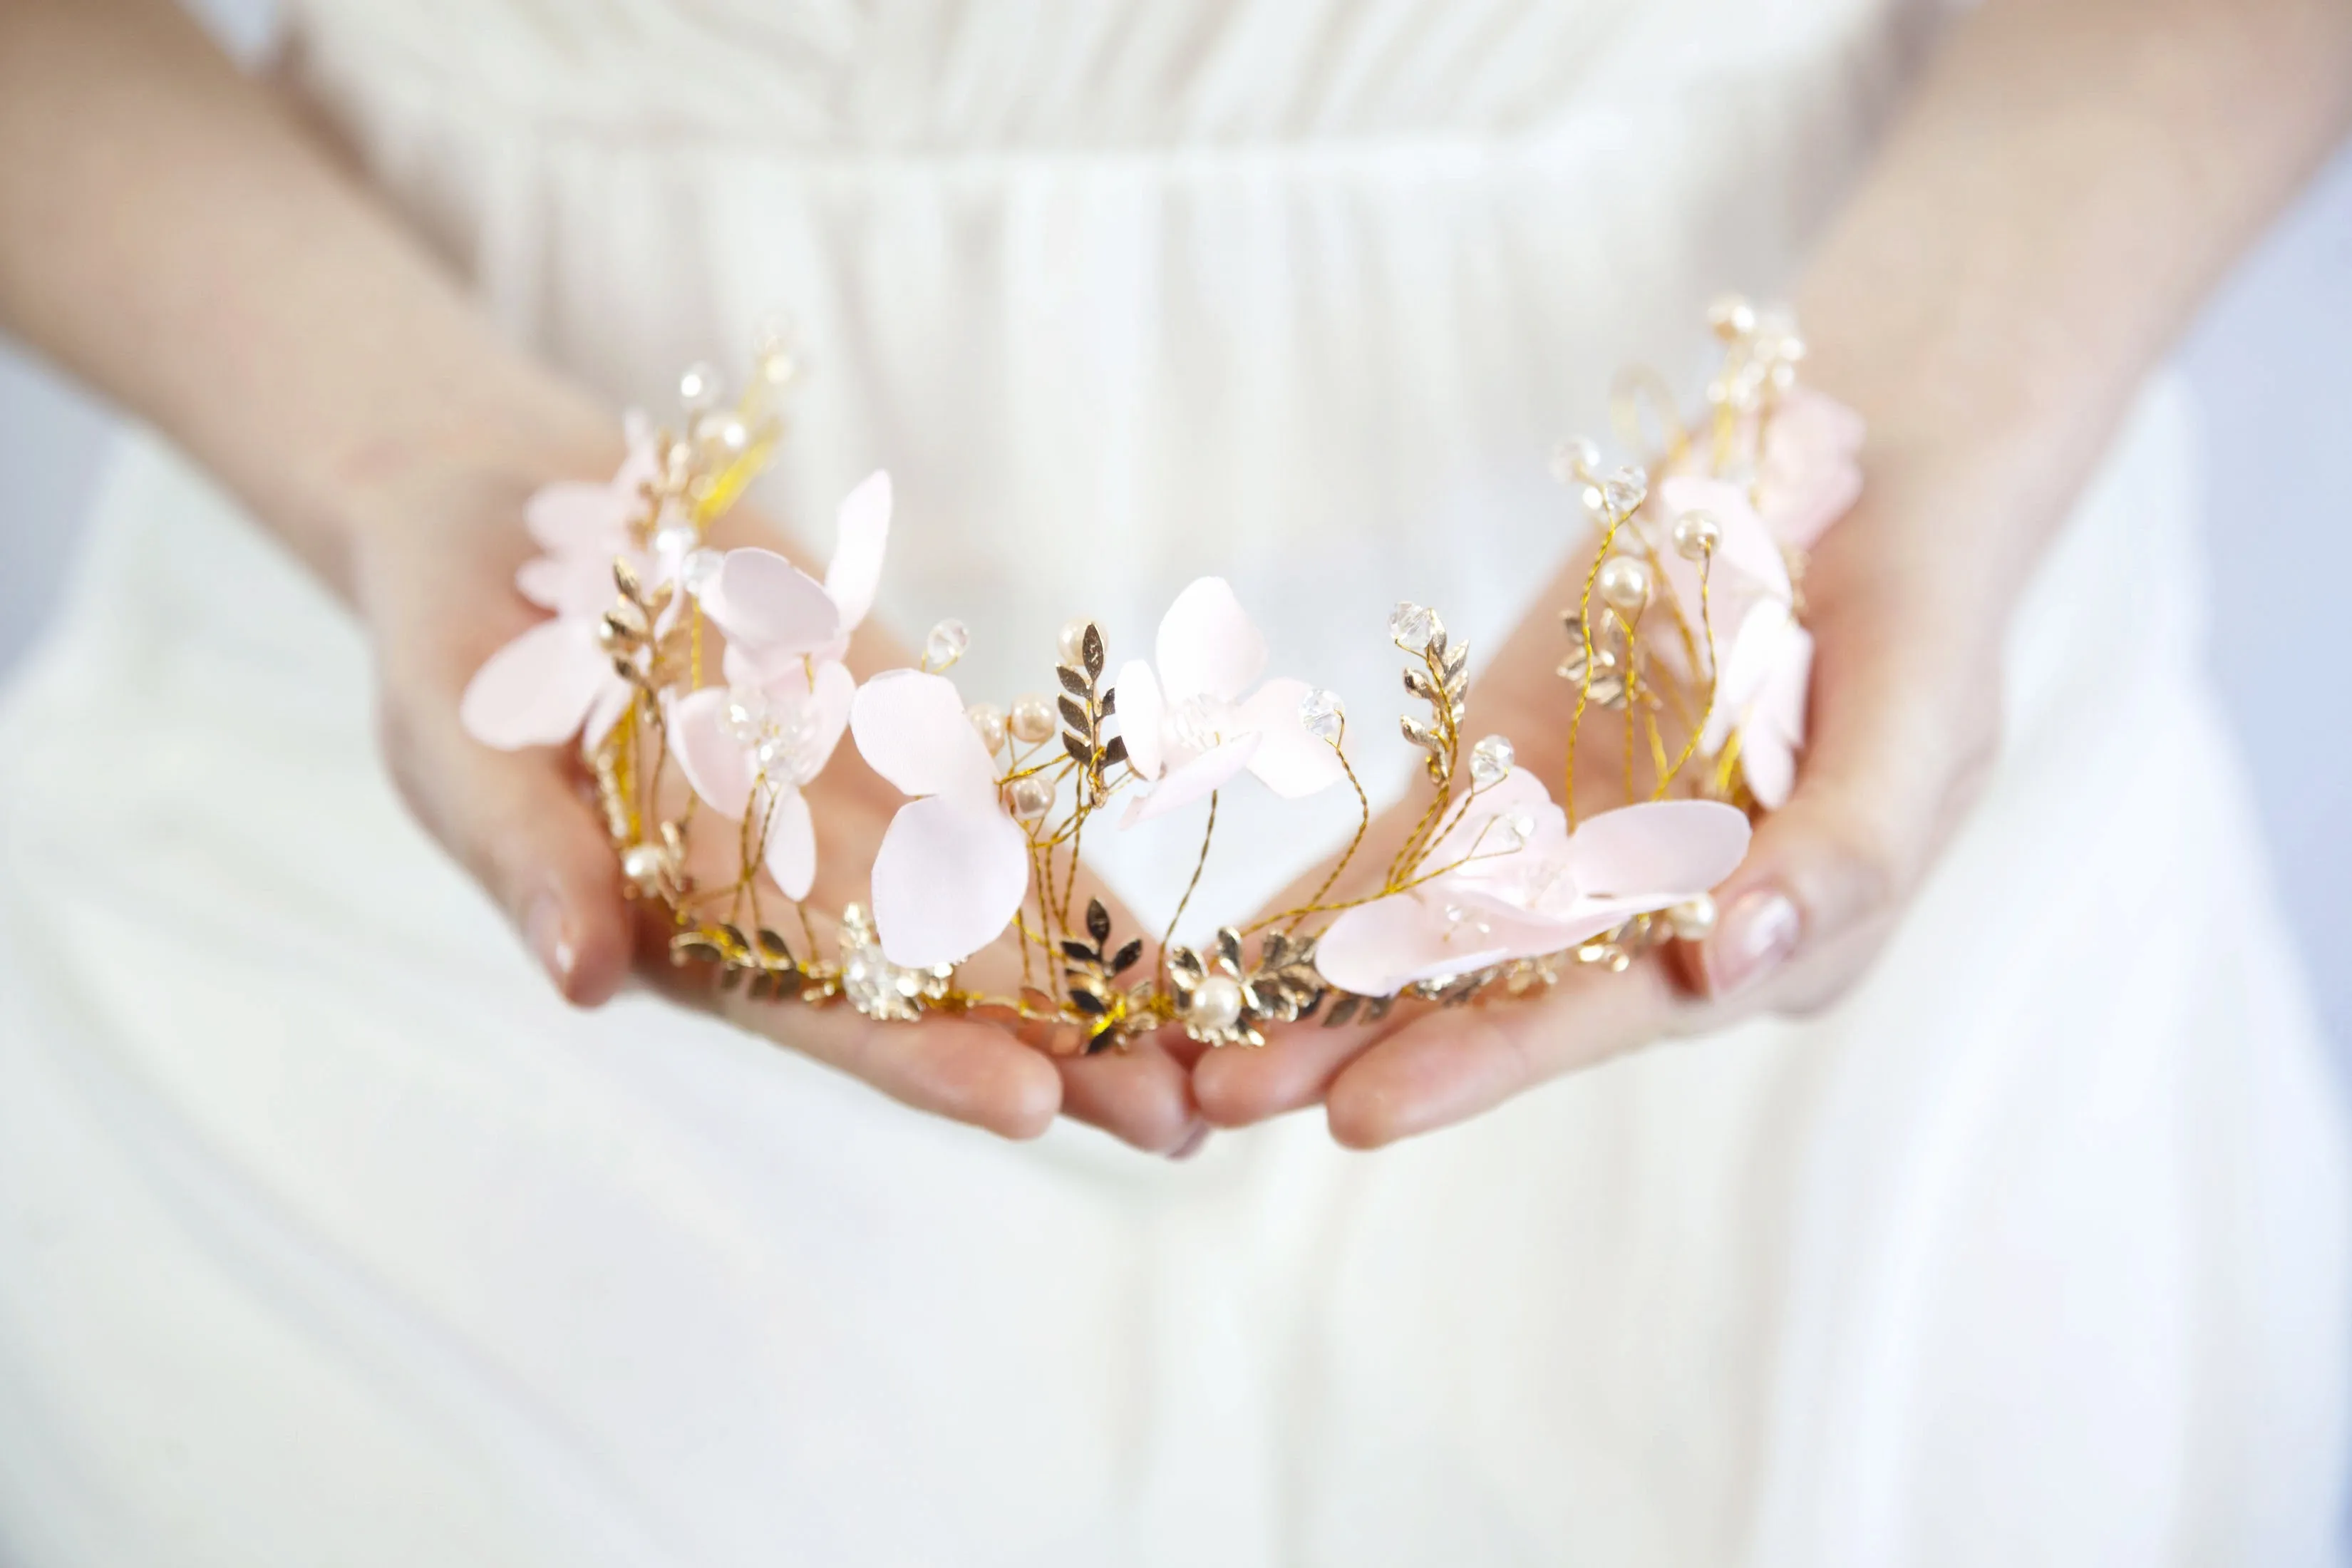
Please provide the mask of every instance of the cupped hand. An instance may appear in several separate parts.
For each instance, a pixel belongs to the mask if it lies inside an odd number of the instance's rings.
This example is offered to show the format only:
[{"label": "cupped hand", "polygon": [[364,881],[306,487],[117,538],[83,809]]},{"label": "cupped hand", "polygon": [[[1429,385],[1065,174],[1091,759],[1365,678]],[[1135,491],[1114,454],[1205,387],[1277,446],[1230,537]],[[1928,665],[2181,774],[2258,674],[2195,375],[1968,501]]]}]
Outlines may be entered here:
[{"label": "cupped hand", "polygon": [[[672,994],[855,1076],[908,1105],[1016,1138],[1034,1137],[1064,1112],[1152,1152],[1181,1150],[1200,1131],[1185,1068],[1154,1042],[1087,1058],[1053,1057],[990,1022],[937,1016],[917,1023],[875,1023],[842,1003],[818,1008],[714,990],[699,972],[677,973],[667,960],[669,926],[654,906],[629,900],[574,745],[499,752],[468,736],[458,721],[460,693],[488,656],[546,616],[514,590],[516,570],[535,550],[521,522],[528,494],[549,478],[601,479],[614,470],[618,449],[599,440],[516,465],[449,464],[406,478],[398,507],[380,506],[352,543],[348,588],[375,646],[382,750],[411,810],[500,904],[565,998],[585,1007],[608,1000],[635,968]],[[819,837],[818,879],[808,907],[830,911],[866,898],[865,877],[883,832],[905,799],[845,744],[807,793]],[[713,526],[713,543],[787,549],[774,525],[740,506]],[[916,662],[870,621],[854,641],[848,662],[860,676]],[[1018,968],[1012,935],[972,961],[975,973]]]},{"label": "cupped hand", "polygon": [[[1715,1029],[1758,1013],[1813,1011],[1837,999],[1862,973],[1982,784],[1997,749],[2000,641],[2018,574],[1982,553],[1957,497],[1875,474],[1863,503],[1820,542],[1804,581],[1807,621],[1815,637],[1809,740],[1790,799],[1759,823],[1747,859],[1716,895],[1718,921],[1703,942],[1674,942],[1638,958],[1625,973],[1573,965],[1544,996],[1438,1010],[1407,1001],[1372,1027],[1290,1027],[1257,1051],[1218,1050],[1197,1064],[1194,1092],[1212,1124],[1236,1127],[1321,1102],[1339,1142],[1366,1149],[1459,1122],[1542,1082],[1662,1038]],[[1552,773],[1564,751],[1575,689],[1554,673],[1564,651],[1558,610],[1577,604],[1585,563],[1580,559],[1555,582],[1474,683],[1465,734],[1505,733],[1526,763]],[[1376,825],[1373,848],[1399,842],[1424,803],[1415,797],[1387,812]],[[1580,770],[1580,810],[1623,803],[1605,797],[1607,768]]]}]

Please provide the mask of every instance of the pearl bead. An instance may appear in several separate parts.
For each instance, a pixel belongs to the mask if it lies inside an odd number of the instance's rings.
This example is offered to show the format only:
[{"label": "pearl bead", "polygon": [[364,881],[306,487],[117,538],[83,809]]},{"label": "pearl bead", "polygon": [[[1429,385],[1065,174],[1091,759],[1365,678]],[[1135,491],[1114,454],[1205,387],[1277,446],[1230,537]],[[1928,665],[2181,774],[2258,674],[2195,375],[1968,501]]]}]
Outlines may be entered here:
[{"label": "pearl bead", "polygon": [[1747,300],[1736,294],[1727,294],[1713,301],[1708,308],[1707,320],[1710,327],[1720,339],[1730,341],[1748,336],[1755,331],[1758,323],[1755,310]]},{"label": "pearl bead", "polygon": [[1209,975],[1194,987],[1185,1011],[1186,1023],[1204,1032],[1221,1031],[1233,1027],[1241,1019],[1244,999],[1241,987],[1234,979],[1222,975]]},{"label": "pearl bead", "polygon": [[1051,809],[1054,802],[1054,787],[1042,777],[1032,775],[1014,781],[1009,791],[1009,805],[1013,815],[1023,821],[1034,821],[1044,817]]},{"label": "pearl bead", "polygon": [[1645,606],[1651,595],[1651,574],[1645,563],[1636,558],[1626,556],[1613,556],[1601,567],[1597,582],[1600,594],[1605,602],[1623,615],[1631,616]]},{"label": "pearl bead", "polygon": [[1009,727],[1013,737],[1024,744],[1036,744],[1051,739],[1056,728],[1055,710],[1041,697],[1026,696],[1014,702],[1009,717]]},{"label": "pearl bead", "polygon": [[1717,520],[1706,511],[1692,511],[1676,519],[1672,531],[1672,542],[1677,552],[1685,558],[1696,561],[1706,557],[1721,546],[1721,528]]},{"label": "pearl bead", "polygon": [[968,709],[967,716],[992,757],[1003,749],[1007,736],[1007,721],[1003,710],[993,703],[978,703]]},{"label": "pearl bead", "polygon": [[1717,909],[1711,895],[1702,893],[1668,910],[1668,919],[1676,939],[1695,942],[1704,941],[1713,930],[1717,918]]},{"label": "pearl bead", "polygon": [[657,892],[665,878],[667,858],[660,847],[648,844],[638,844],[628,848],[622,858],[625,873],[633,884],[648,892]]}]

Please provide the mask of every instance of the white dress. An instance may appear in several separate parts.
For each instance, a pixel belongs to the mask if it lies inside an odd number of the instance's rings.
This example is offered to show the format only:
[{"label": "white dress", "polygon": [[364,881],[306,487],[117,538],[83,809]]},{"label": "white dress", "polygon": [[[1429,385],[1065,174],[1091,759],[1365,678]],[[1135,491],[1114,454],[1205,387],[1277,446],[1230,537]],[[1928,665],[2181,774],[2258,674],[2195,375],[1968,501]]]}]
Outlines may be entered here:
[{"label": "white dress", "polygon": [[[2326,1559],[2347,1459],[2347,1153],[2203,669],[2190,411],[2159,381],[2040,574],[2011,647],[2006,762],[1871,978],[1832,1015],[1640,1054],[1380,1156],[1341,1154],[1311,1115],[1217,1141],[1184,1167],[1130,1154],[1081,1127],[1021,1147],[911,1113],[800,1058],[635,994],[592,1016],[560,1005],[488,903],[401,813],[372,752],[364,649],[352,624],[225,500],[157,444],[136,446],[100,502],[87,568],[53,637],[0,709],[0,1561],[47,1564],[1454,1564],[2306,1563]],[[1222,571],[1274,626],[1275,662],[1385,710],[1385,606],[1410,595],[1490,644],[1571,536],[1547,446],[1588,428],[1621,362],[1698,368],[1697,310],[1720,287],[1780,288],[1931,43],[1935,17],[1865,1],[1005,0],[314,0],[298,8],[289,69],[507,329],[622,404],[658,404],[686,362],[740,354],[761,314],[789,307],[814,366],[771,500],[808,520],[877,463],[896,471],[901,521],[883,610],[908,629],[953,612],[975,628],[967,687],[1008,695],[1037,683],[1062,619],[1084,610],[1139,647],[1175,586]],[[1319,849],[1257,823],[1202,907],[1241,907]],[[1113,868],[1139,902],[1165,909],[1173,841],[1139,834]]]}]

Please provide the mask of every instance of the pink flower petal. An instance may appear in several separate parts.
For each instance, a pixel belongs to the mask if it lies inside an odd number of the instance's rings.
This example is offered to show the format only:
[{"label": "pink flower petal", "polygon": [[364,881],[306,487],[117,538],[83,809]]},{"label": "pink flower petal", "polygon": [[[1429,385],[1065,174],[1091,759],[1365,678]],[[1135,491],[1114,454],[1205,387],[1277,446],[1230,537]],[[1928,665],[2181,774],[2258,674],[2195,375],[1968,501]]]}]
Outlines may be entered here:
[{"label": "pink flower petal", "polygon": [[1809,548],[1827,528],[1852,509],[1864,483],[1858,457],[1866,431],[1860,414],[1823,395],[1800,387],[1787,395],[1776,409],[1766,429],[1758,473],[1759,510],[1778,540],[1799,548]]},{"label": "pink flower petal", "polygon": [[1804,636],[1809,651],[1810,638],[1795,623],[1786,604],[1769,599],[1758,601],[1745,615],[1727,651],[1717,648],[1721,661],[1711,710],[1702,732],[1701,746],[1709,755],[1717,752],[1731,731],[1744,724],[1749,706],[1768,685],[1777,666],[1794,655],[1794,639]]},{"label": "pink flower petal", "polygon": [[1759,803],[1769,811],[1785,804],[1793,787],[1797,754],[1801,751],[1807,731],[1807,710],[1813,646],[1811,635],[1797,626],[1750,709],[1740,730],[1742,774]]},{"label": "pink flower petal", "polygon": [[818,663],[808,698],[815,715],[813,754],[814,766],[820,771],[829,761],[847,726],[857,689],[856,679],[845,665],[833,661]]},{"label": "pink flower petal", "polygon": [[724,730],[723,717],[729,693],[721,688],[704,688],[678,699],[671,705],[669,745],[682,773],[697,796],[714,812],[730,821],[740,821],[749,806],[755,771],[742,745]]},{"label": "pink flower petal", "polygon": [[612,730],[627,713],[635,690],[631,685],[608,669],[604,675],[601,689],[592,703],[581,732],[583,747],[592,751],[601,745]]},{"label": "pink flower petal", "polygon": [[1262,742],[1259,734],[1245,733],[1171,770],[1146,796],[1133,799],[1122,818],[1121,826],[1126,829],[1205,798],[1249,765]]},{"label": "pink flower petal", "polygon": [[636,503],[634,496],[605,484],[579,481],[560,481],[541,487],[525,503],[525,523],[533,539],[543,548],[559,555],[605,551],[625,540],[626,528]]},{"label": "pink flower petal", "polygon": [[907,795],[950,796],[970,812],[996,812],[994,764],[972,726],[955,686],[943,676],[899,669],[877,676],[856,690],[850,712],[850,726],[862,757],[876,772]]},{"label": "pink flower petal", "polygon": [[519,568],[516,580],[518,590],[533,603],[570,616],[593,616],[613,605],[617,596],[614,574],[614,553],[598,550],[577,554],[536,556]]},{"label": "pink flower petal", "polygon": [[[1030,871],[1028,840],[1021,827],[997,807],[933,795],[900,808],[883,837],[871,869],[873,914],[885,954],[892,963],[913,967],[959,963],[995,939],[1010,923],[1026,894]],[[863,747],[864,726],[855,720]]]},{"label": "pink flower petal", "polygon": [[1237,699],[1262,673],[1267,656],[1265,642],[1224,579],[1206,576],[1192,583],[1176,597],[1160,625],[1155,647],[1157,673],[1168,705],[1180,706],[1189,698],[1204,695],[1226,700]]},{"label": "pink flower petal", "polygon": [[1117,709],[1131,772],[1139,779],[1157,780],[1163,768],[1161,731],[1166,707],[1159,683],[1148,663],[1135,659],[1120,667],[1113,689],[1117,695]]},{"label": "pink flower petal", "polygon": [[1318,941],[1315,963],[1326,979],[1345,991],[1373,996],[1391,994],[1407,984],[1477,969],[1510,955],[1510,940],[1447,920],[1444,905],[1432,897],[1398,893],[1343,911]]},{"label": "pink flower petal", "polygon": [[1528,769],[1515,767],[1501,782],[1479,793],[1432,845],[1423,858],[1423,866],[1433,868],[1456,861],[1479,850],[1482,858],[1473,864],[1482,868],[1495,867],[1502,857],[1488,858],[1483,853],[1495,847],[1489,826],[1500,817],[1524,813],[1535,820],[1536,832],[1528,841],[1529,847],[1540,847],[1547,839],[1547,826],[1552,842],[1565,840],[1564,815],[1552,802],[1544,784]]},{"label": "pink flower petal", "polygon": [[1238,720],[1245,729],[1258,732],[1262,743],[1248,763],[1249,770],[1279,797],[1307,797],[1340,782],[1346,775],[1338,751],[1308,731],[1300,714],[1301,704],[1314,690],[1306,681],[1280,677],[1268,681],[1238,707]]},{"label": "pink flower petal", "polygon": [[1746,854],[1751,831],[1746,816],[1732,806],[1711,801],[1678,800],[1636,804],[1593,816],[1579,826],[1569,841],[1570,875],[1580,897],[1633,900],[1661,908],[1711,889],[1731,874]]},{"label": "pink flower petal", "polygon": [[495,652],[470,680],[461,700],[460,718],[467,733],[485,744],[505,751],[566,742],[579,731],[585,715],[613,674],[609,658],[597,645],[592,624],[582,620],[560,619],[540,623]]},{"label": "pink flower petal", "polygon": [[805,798],[797,788],[786,788],[776,796],[765,825],[764,866],[785,897],[797,901],[806,897],[813,884],[816,861],[816,844],[811,813]]},{"label": "pink flower petal", "polygon": [[840,628],[845,632],[859,626],[869,612],[880,580],[887,547],[893,504],[892,484],[887,471],[877,471],[848,493],[837,510],[835,545],[824,586],[837,608]]},{"label": "pink flower petal", "polygon": [[824,587],[777,552],[752,547],[727,552],[716,578],[706,587],[700,601],[704,611],[731,640],[743,643],[761,656],[816,652],[833,641],[841,632],[840,613]]}]

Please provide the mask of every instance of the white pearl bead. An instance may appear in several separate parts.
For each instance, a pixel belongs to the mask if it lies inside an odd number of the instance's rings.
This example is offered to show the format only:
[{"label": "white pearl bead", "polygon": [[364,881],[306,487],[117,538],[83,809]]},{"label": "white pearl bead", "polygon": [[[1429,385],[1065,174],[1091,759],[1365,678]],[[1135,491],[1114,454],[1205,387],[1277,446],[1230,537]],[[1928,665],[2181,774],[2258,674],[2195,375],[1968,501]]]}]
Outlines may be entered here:
[{"label": "white pearl bead", "polygon": [[1676,939],[1693,942],[1702,942],[1711,933],[1717,920],[1717,908],[1711,895],[1702,893],[1668,910],[1668,919]]},{"label": "white pearl bead", "polygon": [[1651,575],[1646,563],[1631,556],[1613,556],[1601,566],[1596,584],[1604,602],[1629,617],[1646,605],[1651,594]]},{"label": "white pearl bead", "polygon": [[1672,531],[1672,540],[1676,552],[1686,559],[1700,560],[1720,547],[1721,529],[1717,520],[1706,511],[1693,511],[1677,518]]},{"label": "white pearl bead", "polygon": [[1033,775],[1017,780],[1011,787],[1009,805],[1013,815],[1023,821],[1034,821],[1043,817],[1051,810],[1054,800],[1054,790],[1051,784],[1042,777]]},{"label": "white pearl bead", "polygon": [[1055,732],[1056,725],[1055,710],[1042,697],[1027,696],[1017,700],[1012,708],[1009,719],[1009,727],[1014,738],[1025,744],[1035,744],[1049,740]]},{"label": "white pearl bead", "polygon": [[1094,624],[1089,619],[1082,617],[1066,622],[1059,632],[1057,645],[1061,661],[1066,666],[1084,669],[1084,650],[1086,635]]},{"label": "white pearl bead", "polygon": [[1244,998],[1238,982],[1223,975],[1211,975],[1204,978],[1193,990],[1185,1012],[1186,1022],[1197,1028],[1205,1031],[1218,1031],[1232,1028],[1241,1018]]},{"label": "white pearl bead", "polygon": [[628,848],[623,858],[625,875],[641,889],[649,892],[658,891],[667,870],[667,857],[662,849],[651,844],[638,844]]},{"label": "white pearl bead", "polygon": [[1003,710],[992,703],[978,703],[968,709],[967,716],[992,757],[1003,750],[1007,737],[1007,721]]}]

